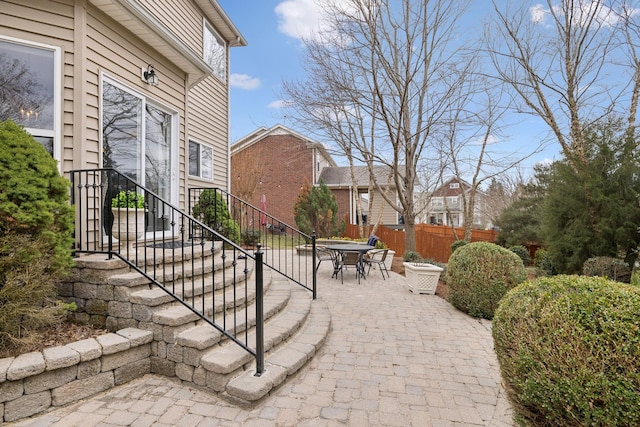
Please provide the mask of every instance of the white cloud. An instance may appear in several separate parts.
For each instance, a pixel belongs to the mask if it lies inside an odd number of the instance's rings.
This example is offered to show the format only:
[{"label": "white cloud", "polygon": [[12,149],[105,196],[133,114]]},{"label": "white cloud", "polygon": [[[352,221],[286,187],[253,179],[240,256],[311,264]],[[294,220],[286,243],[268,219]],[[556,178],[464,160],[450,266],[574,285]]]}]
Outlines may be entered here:
[{"label": "white cloud", "polygon": [[[620,21],[622,12],[617,12],[605,5],[601,4],[599,0],[579,0],[572,4],[575,6],[575,15],[578,23],[586,25],[591,16],[595,15],[595,21],[605,27],[615,26]],[[542,4],[537,4],[529,9],[530,18],[536,24],[546,25],[551,14],[551,10],[547,8]],[[563,8],[560,4],[553,7],[554,13],[559,16],[564,14]],[[632,9],[626,12],[634,15],[639,11],[636,9]]]},{"label": "white cloud", "polygon": [[258,78],[252,77],[246,74],[242,74],[232,73],[229,78],[229,83],[231,87],[235,87],[240,88],[246,90],[250,90],[257,89],[262,84]]},{"label": "white cloud", "polygon": [[268,104],[268,108],[277,109],[285,108],[290,106],[291,105],[291,101],[283,100],[277,100]]},{"label": "white cloud", "polygon": [[275,9],[275,12],[278,17],[278,27],[279,31],[291,37],[299,39],[311,39],[315,34],[323,28],[322,8],[317,0],[287,0],[278,4]]}]

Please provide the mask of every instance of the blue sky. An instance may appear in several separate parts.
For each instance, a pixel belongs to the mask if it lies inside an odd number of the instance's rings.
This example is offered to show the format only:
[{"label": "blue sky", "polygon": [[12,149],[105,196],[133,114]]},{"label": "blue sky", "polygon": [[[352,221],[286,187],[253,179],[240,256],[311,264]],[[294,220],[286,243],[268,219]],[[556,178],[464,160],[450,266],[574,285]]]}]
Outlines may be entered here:
[{"label": "blue sky", "polygon": [[[304,51],[299,38],[300,35],[309,35],[308,31],[317,24],[319,15],[314,7],[314,0],[217,0],[248,42],[248,46],[231,49],[230,63],[231,105],[231,141],[234,142],[262,126],[268,128],[279,123],[296,129],[293,121],[285,116],[280,106],[282,102],[281,82],[285,80],[296,80],[304,77],[301,62]],[[548,135],[548,129],[537,120],[528,116],[519,116],[512,119],[520,123],[505,131],[505,137],[510,139],[510,148],[515,153],[523,153]],[[483,14],[489,11],[489,0],[475,1],[471,2],[472,11],[469,15],[472,19],[467,25],[470,31],[481,31],[480,20]],[[529,166],[537,161],[542,161],[556,156],[557,147],[552,147],[527,162]],[[334,159],[340,163],[340,159]]]}]

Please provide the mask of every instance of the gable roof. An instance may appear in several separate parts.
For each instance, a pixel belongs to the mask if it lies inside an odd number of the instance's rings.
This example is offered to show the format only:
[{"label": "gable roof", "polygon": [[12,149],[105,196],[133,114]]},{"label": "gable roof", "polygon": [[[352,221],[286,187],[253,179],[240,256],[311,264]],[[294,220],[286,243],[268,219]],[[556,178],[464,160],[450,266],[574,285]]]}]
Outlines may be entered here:
[{"label": "gable roof", "polygon": [[[462,179],[455,177],[450,178],[435,190],[433,192],[431,196],[439,197],[456,196],[460,195],[463,192],[468,192],[471,188],[471,184]],[[451,188],[449,184],[458,183],[460,187],[456,188]]]},{"label": "gable roof", "polygon": [[231,156],[261,141],[268,136],[281,135],[290,135],[307,144],[308,148],[316,148],[320,153],[332,166],[336,166],[336,163],[327,151],[323,144],[309,138],[281,124],[277,124],[270,128],[261,127],[235,142],[231,146]]},{"label": "gable roof", "polygon": [[[325,167],[322,171],[319,180],[321,180],[330,188],[352,188],[350,166],[343,166],[341,167]],[[369,185],[369,174],[367,166],[354,166],[354,173],[358,188],[367,188]],[[379,185],[384,186],[388,179],[388,175],[390,171],[390,167],[382,165],[374,165],[373,172]],[[391,188],[395,188],[395,183],[393,180],[389,183]]]}]

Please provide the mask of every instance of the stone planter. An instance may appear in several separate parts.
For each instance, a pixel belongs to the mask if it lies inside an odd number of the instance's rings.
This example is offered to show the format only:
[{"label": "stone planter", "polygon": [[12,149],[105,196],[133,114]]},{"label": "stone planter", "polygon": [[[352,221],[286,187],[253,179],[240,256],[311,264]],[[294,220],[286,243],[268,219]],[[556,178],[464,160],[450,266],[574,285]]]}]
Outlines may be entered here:
[{"label": "stone planter", "polygon": [[416,294],[435,294],[440,274],[444,269],[431,264],[423,263],[403,262],[406,280],[410,291]]},{"label": "stone planter", "polygon": [[112,208],[114,219],[113,227],[112,231],[113,235],[122,245],[126,247],[132,244],[137,240],[144,235],[145,229],[145,209],[125,208]]},{"label": "stone planter", "polygon": [[392,267],[393,258],[396,252],[390,249],[389,248],[385,261],[385,265],[388,271],[391,271]]}]

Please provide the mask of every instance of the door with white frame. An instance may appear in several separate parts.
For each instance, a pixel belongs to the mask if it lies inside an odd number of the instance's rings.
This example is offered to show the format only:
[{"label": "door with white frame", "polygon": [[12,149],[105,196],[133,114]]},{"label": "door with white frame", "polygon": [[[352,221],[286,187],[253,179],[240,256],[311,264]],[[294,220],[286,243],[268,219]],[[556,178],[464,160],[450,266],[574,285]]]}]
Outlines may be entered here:
[{"label": "door with white frame", "polygon": [[[104,168],[112,168],[159,196],[163,200],[174,205],[177,193],[176,172],[172,154],[177,150],[177,113],[170,110],[123,85],[103,75],[102,84],[102,163]],[[165,205],[155,198],[147,197],[146,232],[152,237],[153,233],[170,231],[169,212]]]}]

